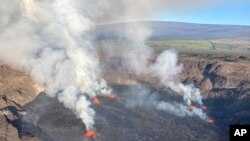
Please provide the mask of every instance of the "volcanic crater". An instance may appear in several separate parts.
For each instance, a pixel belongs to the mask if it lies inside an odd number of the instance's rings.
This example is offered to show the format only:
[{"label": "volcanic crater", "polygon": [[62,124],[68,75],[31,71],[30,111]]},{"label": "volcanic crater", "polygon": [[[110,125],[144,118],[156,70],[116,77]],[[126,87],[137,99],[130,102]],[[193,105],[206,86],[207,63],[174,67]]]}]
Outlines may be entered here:
[{"label": "volcanic crater", "polygon": [[[249,124],[250,120],[249,103],[250,103],[249,94],[249,86],[250,82],[249,75],[245,70],[249,70],[250,65],[248,60],[232,57],[237,63],[227,60],[218,62],[218,59],[209,55],[180,55],[180,62],[184,64],[183,72],[180,79],[185,83],[193,83],[201,89],[204,103],[207,107],[205,111],[209,117],[214,120],[214,124],[209,124],[199,118],[194,116],[180,117],[164,111],[158,111],[151,107],[137,106],[130,108],[126,105],[127,91],[133,87],[137,87],[138,83],[142,83],[158,94],[161,100],[182,102],[182,98],[171,90],[162,88],[154,84],[155,80],[131,79],[134,76],[128,76],[117,79],[113,78],[108,80],[116,95],[120,98],[117,100],[109,100],[103,97],[99,97],[101,104],[98,106],[92,105],[96,112],[95,121],[95,129],[98,135],[96,139],[84,138],[86,132],[85,125],[77,118],[73,112],[63,106],[57,99],[48,97],[42,92],[37,96],[35,88],[30,89],[32,83],[26,83],[32,81],[24,73],[16,71],[6,66],[1,66],[1,118],[0,139],[5,140],[11,136],[16,135],[16,140],[25,140],[68,141],[91,140],[114,141],[144,141],[183,140],[229,140],[229,124]],[[15,87],[9,87],[8,90],[4,88],[11,83],[15,82],[14,78],[19,80],[19,85]],[[26,103],[20,103],[20,99],[15,97],[30,98]],[[17,94],[12,93],[17,92]]]}]

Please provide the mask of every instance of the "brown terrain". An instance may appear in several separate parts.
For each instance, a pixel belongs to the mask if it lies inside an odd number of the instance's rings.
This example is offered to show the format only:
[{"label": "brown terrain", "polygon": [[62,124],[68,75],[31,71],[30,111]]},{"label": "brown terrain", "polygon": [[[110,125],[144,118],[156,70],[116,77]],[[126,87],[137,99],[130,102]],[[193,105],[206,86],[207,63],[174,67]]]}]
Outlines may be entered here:
[{"label": "brown terrain", "polygon": [[[33,100],[37,97],[39,93],[39,89],[37,85],[33,82],[29,76],[22,72],[13,69],[5,65],[1,65],[0,72],[0,97],[1,95],[0,102],[0,140],[3,141],[17,141],[21,140],[20,137],[18,129],[15,127],[15,123],[19,122],[20,118],[26,114],[26,112],[24,108],[24,104],[25,105]],[[22,140],[26,141],[33,140],[31,141],[39,140],[35,137],[28,137],[23,136]]]},{"label": "brown terrain", "polygon": [[[163,113],[153,112],[146,109],[126,109],[123,104],[118,102],[112,103],[104,101],[105,106],[101,107],[94,107],[97,112],[96,123],[96,127],[101,136],[98,140],[113,141],[123,140],[139,141],[185,140],[227,140],[228,125],[234,123],[250,123],[249,99],[250,93],[250,58],[242,56],[238,56],[228,55],[229,56],[206,54],[201,55],[189,54],[180,54],[179,60],[184,66],[183,71],[180,77],[184,83],[193,83],[200,88],[204,99],[204,103],[208,106],[208,113],[215,121],[215,125],[207,125],[198,119],[194,119],[190,117],[186,119]],[[30,77],[24,73],[11,68],[5,65],[1,65],[0,72],[0,141],[19,141],[56,140],[77,140],[81,139],[85,132],[84,125],[79,124],[80,122],[70,111],[66,109],[54,99],[46,97],[44,94],[40,94],[41,90],[36,83],[34,83]],[[122,91],[126,91],[126,87],[134,84],[136,80],[129,78],[114,79],[105,78],[112,83],[117,83],[111,85],[118,94]],[[39,116],[38,120],[27,120],[30,114],[35,114]],[[149,80],[139,80],[146,82]],[[46,111],[43,109],[51,109]]]},{"label": "brown terrain", "polygon": [[200,88],[202,93],[203,97],[214,98],[234,98],[238,99],[247,98],[250,93],[250,58],[242,56],[230,56],[198,55],[191,56],[189,55],[181,55],[180,59],[180,63],[184,64],[184,69],[181,75],[181,79],[182,79],[184,83],[193,83]]}]

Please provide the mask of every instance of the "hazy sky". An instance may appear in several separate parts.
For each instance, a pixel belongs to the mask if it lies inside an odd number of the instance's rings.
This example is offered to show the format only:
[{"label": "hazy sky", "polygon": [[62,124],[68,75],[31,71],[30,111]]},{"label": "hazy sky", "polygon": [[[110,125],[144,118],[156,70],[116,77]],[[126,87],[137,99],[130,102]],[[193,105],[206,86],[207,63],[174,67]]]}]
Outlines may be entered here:
[{"label": "hazy sky", "polygon": [[209,7],[205,9],[202,9],[194,11],[186,11],[182,13],[175,13],[171,11],[166,11],[160,14],[154,16],[153,20],[175,21],[185,22],[196,23],[219,24],[240,25],[250,25],[250,0],[249,1],[249,2],[240,3],[236,4],[230,3],[225,3],[221,5],[217,6]]}]

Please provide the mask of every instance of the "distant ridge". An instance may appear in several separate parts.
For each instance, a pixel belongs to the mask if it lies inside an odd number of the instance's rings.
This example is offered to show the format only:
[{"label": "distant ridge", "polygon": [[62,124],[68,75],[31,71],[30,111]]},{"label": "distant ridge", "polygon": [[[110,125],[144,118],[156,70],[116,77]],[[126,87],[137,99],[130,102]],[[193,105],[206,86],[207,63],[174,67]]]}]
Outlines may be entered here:
[{"label": "distant ridge", "polygon": [[198,24],[190,23],[178,22],[156,21],[144,21],[142,22],[134,22],[120,23],[101,25],[97,26],[92,32],[94,32],[96,36],[96,39],[101,40],[120,39],[122,38],[121,33],[127,25],[128,26],[134,24],[140,23],[145,25],[151,29],[152,29],[152,35],[149,39],[158,40],[186,40],[184,39],[191,40],[205,40],[222,39],[226,39],[245,38],[250,39],[250,26],[234,25],[225,25],[203,24]]}]

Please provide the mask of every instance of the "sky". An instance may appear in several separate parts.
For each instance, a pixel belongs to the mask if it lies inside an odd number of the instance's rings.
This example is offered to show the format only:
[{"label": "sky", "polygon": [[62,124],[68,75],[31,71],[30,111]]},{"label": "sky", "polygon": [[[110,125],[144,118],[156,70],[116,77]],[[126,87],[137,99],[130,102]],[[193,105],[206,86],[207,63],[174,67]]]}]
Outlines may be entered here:
[{"label": "sky", "polygon": [[209,7],[207,8],[194,11],[186,11],[182,13],[177,13],[179,14],[169,11],[165,11],[161,13],[154,16],[153,20],[168,21],[186,22],[193,23],[215,24],[238,25],[250,25],[250,0],[249,1],[249,2],[235,4],[231,3],[225,3],[221,5],[217,6]]}]

